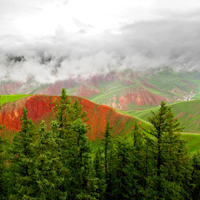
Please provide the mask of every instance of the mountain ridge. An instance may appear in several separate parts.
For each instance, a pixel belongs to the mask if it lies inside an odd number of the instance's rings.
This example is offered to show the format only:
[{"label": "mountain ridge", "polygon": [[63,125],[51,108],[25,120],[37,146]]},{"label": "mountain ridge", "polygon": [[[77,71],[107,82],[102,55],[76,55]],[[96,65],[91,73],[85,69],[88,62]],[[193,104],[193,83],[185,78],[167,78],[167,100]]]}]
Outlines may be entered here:
[{"label": "mountain ridge", "polygon": [[50,84],[41,84],[30,78],[23,83],[10,80],[11,81],[1,81],[0,88],[0,94],[32,94],[55,95],[59,95],[62,88],[64,87],[69,95],[73,95],[83,97],[99,104],[111,106],[116,109],[125,110],[123,111],[146,109],[159,105],[162,100],[163,100],[169,103],[191,99],[195,95],[200,93],[200,72],[176,72],[172,70],[154,70],[140,71],[135,72],[131,70],[126,70],[123,72],[110,72],[104,75],[96,75],[85,78],[81,77],[71,78],[64,80],[60,80]]},{"label": "mountain ridge", "polygon": [[[23,98],[19,100],[3,105],[0,112],[0,124],[5,126],[8,131],[20,131],[20,119],[22,116],[22,111],[24,106],[28,111],[28,117],[33,120],[33,121],[37,126],[44,118],[48,126],[54,117],[51,109],[55,106],[53,102],[56,98],[59,99],[59,96],[37,95],[31,95],[31,96]],[[74,96],[70,96],[73,103],[76,99],[83,106],[83,110],[87,112],[89,119],[86,123],[92,127],[87,134],[88,138],[91,140],[95,140],[103,137],[102,133],[103,133],[106,126],[107,121],[110,121],[110,124],[113,126],[112,133],[117,135],[122,134],[122,135],[127,133],[131,130],[135,123],[136,120],[138,124],[142,123],[139,120],[127,115],[122,115],[124,114],[118,112],[114,109],[108,106],[103,105],[99,105],[93,102],[83,98]],[[143,125],[145,123],[142,121]]]}]

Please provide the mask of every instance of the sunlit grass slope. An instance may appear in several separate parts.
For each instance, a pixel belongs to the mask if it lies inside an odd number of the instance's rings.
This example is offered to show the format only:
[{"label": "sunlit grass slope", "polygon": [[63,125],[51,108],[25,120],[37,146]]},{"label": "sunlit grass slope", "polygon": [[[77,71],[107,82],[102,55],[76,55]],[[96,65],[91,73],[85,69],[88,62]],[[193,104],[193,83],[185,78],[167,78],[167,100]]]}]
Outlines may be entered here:
[{"label": "sunlit grass slope", "polygon": [[[176,117],[178,117],[181,123],[181,125],[185,127],[184,131],[187,132],[192,132],[194,133],[199,132],[200,134],[200,100],[194,100],[192,101],[184,101],[176,103],[170,105],[175,116]],[[159,107],[159,106],[157,107],[153,107],[155,108],[139,111],[134,111],[126,112],[130,115],[136,117],[138,117],[144,120],[148,120],[148,116],[151,116],[151,111],[156,112],[158,111]]]},{"label": "sunlit grass slope", "polygon": [[16,95],[0,95],[0,104],[4,104],[4,103],[16,101],[25,97],[30,96],[30,94],[19,94],[21,95],[18,94]]},{"label": "sunlit grass slope", "polygon": [[186,139],[188,141],[187,144],[188,149],[191,154],[193,154],[199,147],[200,149],[200,134],[190,133],[182,133],[182,137]]},{"label": "sunlit grass slope", "polygon": [[192,99],[196,100],[200,100],[200,94],[196,94]]}]

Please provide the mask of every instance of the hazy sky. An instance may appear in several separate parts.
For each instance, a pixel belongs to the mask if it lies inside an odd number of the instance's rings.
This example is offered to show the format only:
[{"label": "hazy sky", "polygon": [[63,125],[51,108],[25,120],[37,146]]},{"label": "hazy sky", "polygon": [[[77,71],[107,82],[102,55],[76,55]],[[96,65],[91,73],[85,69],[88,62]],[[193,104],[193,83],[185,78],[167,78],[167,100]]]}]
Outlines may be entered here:
[{"label": "hazy sky", "polygon": [[[31,75],[41,82],[50,82],[60,79],[66,79],[70,74],[79,75],[89,75],[97,73],[108,72],[111,70],[122,70],[128,68],[137,69],[162,66],[172,66],[176,69],[185,69],[190,70],[199,68],[200,60],[200,0],[88,0],[0,0],[0,77],[9,76],[15,80],[24,80],[27,76]],[[24,56],[25,61],[16,63],[8,62],[7,56]]]}]

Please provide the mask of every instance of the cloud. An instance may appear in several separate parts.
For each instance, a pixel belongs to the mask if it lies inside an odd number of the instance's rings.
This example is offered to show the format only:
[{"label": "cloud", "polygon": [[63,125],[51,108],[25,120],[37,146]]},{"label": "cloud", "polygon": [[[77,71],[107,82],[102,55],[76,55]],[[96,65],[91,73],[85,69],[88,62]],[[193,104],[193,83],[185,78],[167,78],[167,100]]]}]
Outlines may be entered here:
[{"label": "cloud", "polygon": [[[108,30],[96,35],[91,35],[86,32],[79,32],[73,35],[68,33],[60,26],[53,36],[38,37],[31,40],[16,36],[6,36],[0,43],[0,67],[1,71],[0,78],[10,77],[13,80],[25,81],[30,76],[35,78],[35,80],[41,83],[50,83],[57,80],[66,79],[72,76],[80,76],[85,77],[97,74],[103,74],[112,71],[120,71],[125,69],[144,70],[151,68],[164,67],[171,67],[175,70],[199,70],[200,62],[200,21],[190,19],[184,20],[170,19],[161,20],[145,21],[135,23],[126,24],[117,30]],[[21,55],[25,58],[21,61],[13,61],[12,57],[20,57]],[[199,16],[198,12],[195,16]]]}]

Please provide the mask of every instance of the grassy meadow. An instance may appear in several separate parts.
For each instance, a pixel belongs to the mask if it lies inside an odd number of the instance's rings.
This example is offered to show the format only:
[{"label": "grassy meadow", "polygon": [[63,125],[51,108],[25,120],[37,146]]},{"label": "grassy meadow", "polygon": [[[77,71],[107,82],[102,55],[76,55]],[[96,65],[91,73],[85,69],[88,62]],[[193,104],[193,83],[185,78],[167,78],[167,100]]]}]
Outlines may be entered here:
[{"label": "grassy meadow", "polygon": [[0,95],[0,104],[2,105],[6,103],[16,101],[23,98],[30,96],[30,94],[18,94],[16,95]]}]

